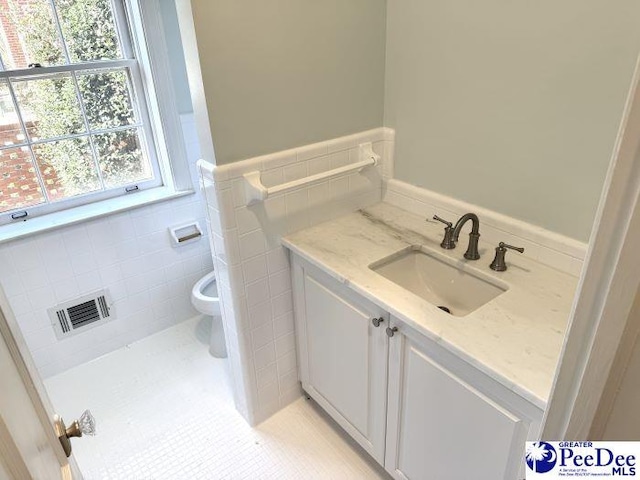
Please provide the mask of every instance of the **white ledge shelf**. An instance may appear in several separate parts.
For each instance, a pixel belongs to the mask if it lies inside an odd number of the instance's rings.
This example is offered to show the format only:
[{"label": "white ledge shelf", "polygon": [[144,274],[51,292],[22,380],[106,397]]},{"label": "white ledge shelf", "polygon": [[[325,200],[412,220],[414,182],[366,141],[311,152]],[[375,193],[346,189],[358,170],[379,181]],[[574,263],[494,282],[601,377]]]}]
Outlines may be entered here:
[{"label": "white ledge shelf", "polygon": [[243,175],[245,182],[245,189],[248,206],[263,202],[271,196],[293,190],[328,179],[345,175],[354,172],[359,172],[366,168],[377,165],[380,160],[380,156],[374,152],[371,143],[359,144],[359,161],[354,163],[306,177],[271,187],[265,187],[261,180],[261,171],[255,171],[249,172]]},{"label": "white ledge shelf", "polygon": [[72,208],[65,210],[31,218],[24,221],[18,221],[0,226],[0,244],[52,230],[111,215],[160,202],[172,200],[195,193],[194,190],[177,191],[165,186],[146,190],[133,194],[121,196]]}]

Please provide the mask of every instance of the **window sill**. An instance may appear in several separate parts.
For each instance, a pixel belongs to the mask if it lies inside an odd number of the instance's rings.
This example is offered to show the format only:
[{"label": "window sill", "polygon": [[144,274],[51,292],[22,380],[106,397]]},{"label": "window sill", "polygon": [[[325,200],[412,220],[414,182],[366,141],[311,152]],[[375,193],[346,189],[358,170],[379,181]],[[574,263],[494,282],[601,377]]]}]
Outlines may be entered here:
[{"label": "window sill", "polygon": [[0,226],[0,244],[44,232],[60,228],[152,204],[170,200],[193,194],[195,190],[176,191],[165,187],[151,189],[136,193],[77,207],[71,209],[37,217],[21,222],[17,222]]}]

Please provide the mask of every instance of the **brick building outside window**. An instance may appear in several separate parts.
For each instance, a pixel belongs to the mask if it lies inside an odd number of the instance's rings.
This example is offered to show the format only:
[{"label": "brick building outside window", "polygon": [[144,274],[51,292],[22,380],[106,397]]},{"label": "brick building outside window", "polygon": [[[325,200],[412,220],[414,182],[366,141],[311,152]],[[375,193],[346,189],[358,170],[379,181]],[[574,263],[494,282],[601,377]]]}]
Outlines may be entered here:
[{"label": "brick building outside window", "polygon": [[[156,142],[159,137],[172,152],[179,132],[163,128],[162,111],[172,113],[160,99],[152,97],[154,73],[149,55],[165,55],[149,42],[142,24],[145,20],[144,7],[135,0],[0,0],[0,225],[106,200],[163,186],[165,192],[152,195],[171,195],[190,182],[176,181],[175,172],[186,178],[184,167],[168,156],[166,148],[159,152]],[[161,171],[173,173],[173,186],[167,186]]]}]

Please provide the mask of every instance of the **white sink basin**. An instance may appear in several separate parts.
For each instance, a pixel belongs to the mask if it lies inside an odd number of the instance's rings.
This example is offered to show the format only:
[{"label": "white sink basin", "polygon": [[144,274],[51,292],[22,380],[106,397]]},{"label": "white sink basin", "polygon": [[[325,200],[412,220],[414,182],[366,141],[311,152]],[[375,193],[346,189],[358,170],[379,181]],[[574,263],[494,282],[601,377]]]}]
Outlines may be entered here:
[{"label": "white sink basin", "polygon": [[418,246],[414,246],[402,250],[369,266],[370,269],[443,310],[448,309],[451,315],[462,317],[474,311],[507,290],[508,286],[486,275],[471,268],[465,263],[459,263],[445,256]]}]

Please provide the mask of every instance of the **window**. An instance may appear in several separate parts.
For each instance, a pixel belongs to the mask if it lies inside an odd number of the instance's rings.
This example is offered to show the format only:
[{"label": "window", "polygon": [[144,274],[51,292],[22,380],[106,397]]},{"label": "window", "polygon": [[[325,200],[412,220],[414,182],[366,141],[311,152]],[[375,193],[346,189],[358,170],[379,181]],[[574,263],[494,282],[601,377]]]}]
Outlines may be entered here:
[{"label": "window", "polygon": [[6,223],[162,185],[162,181],[141,65],[123,0],[0,0],[0,225]]}]

